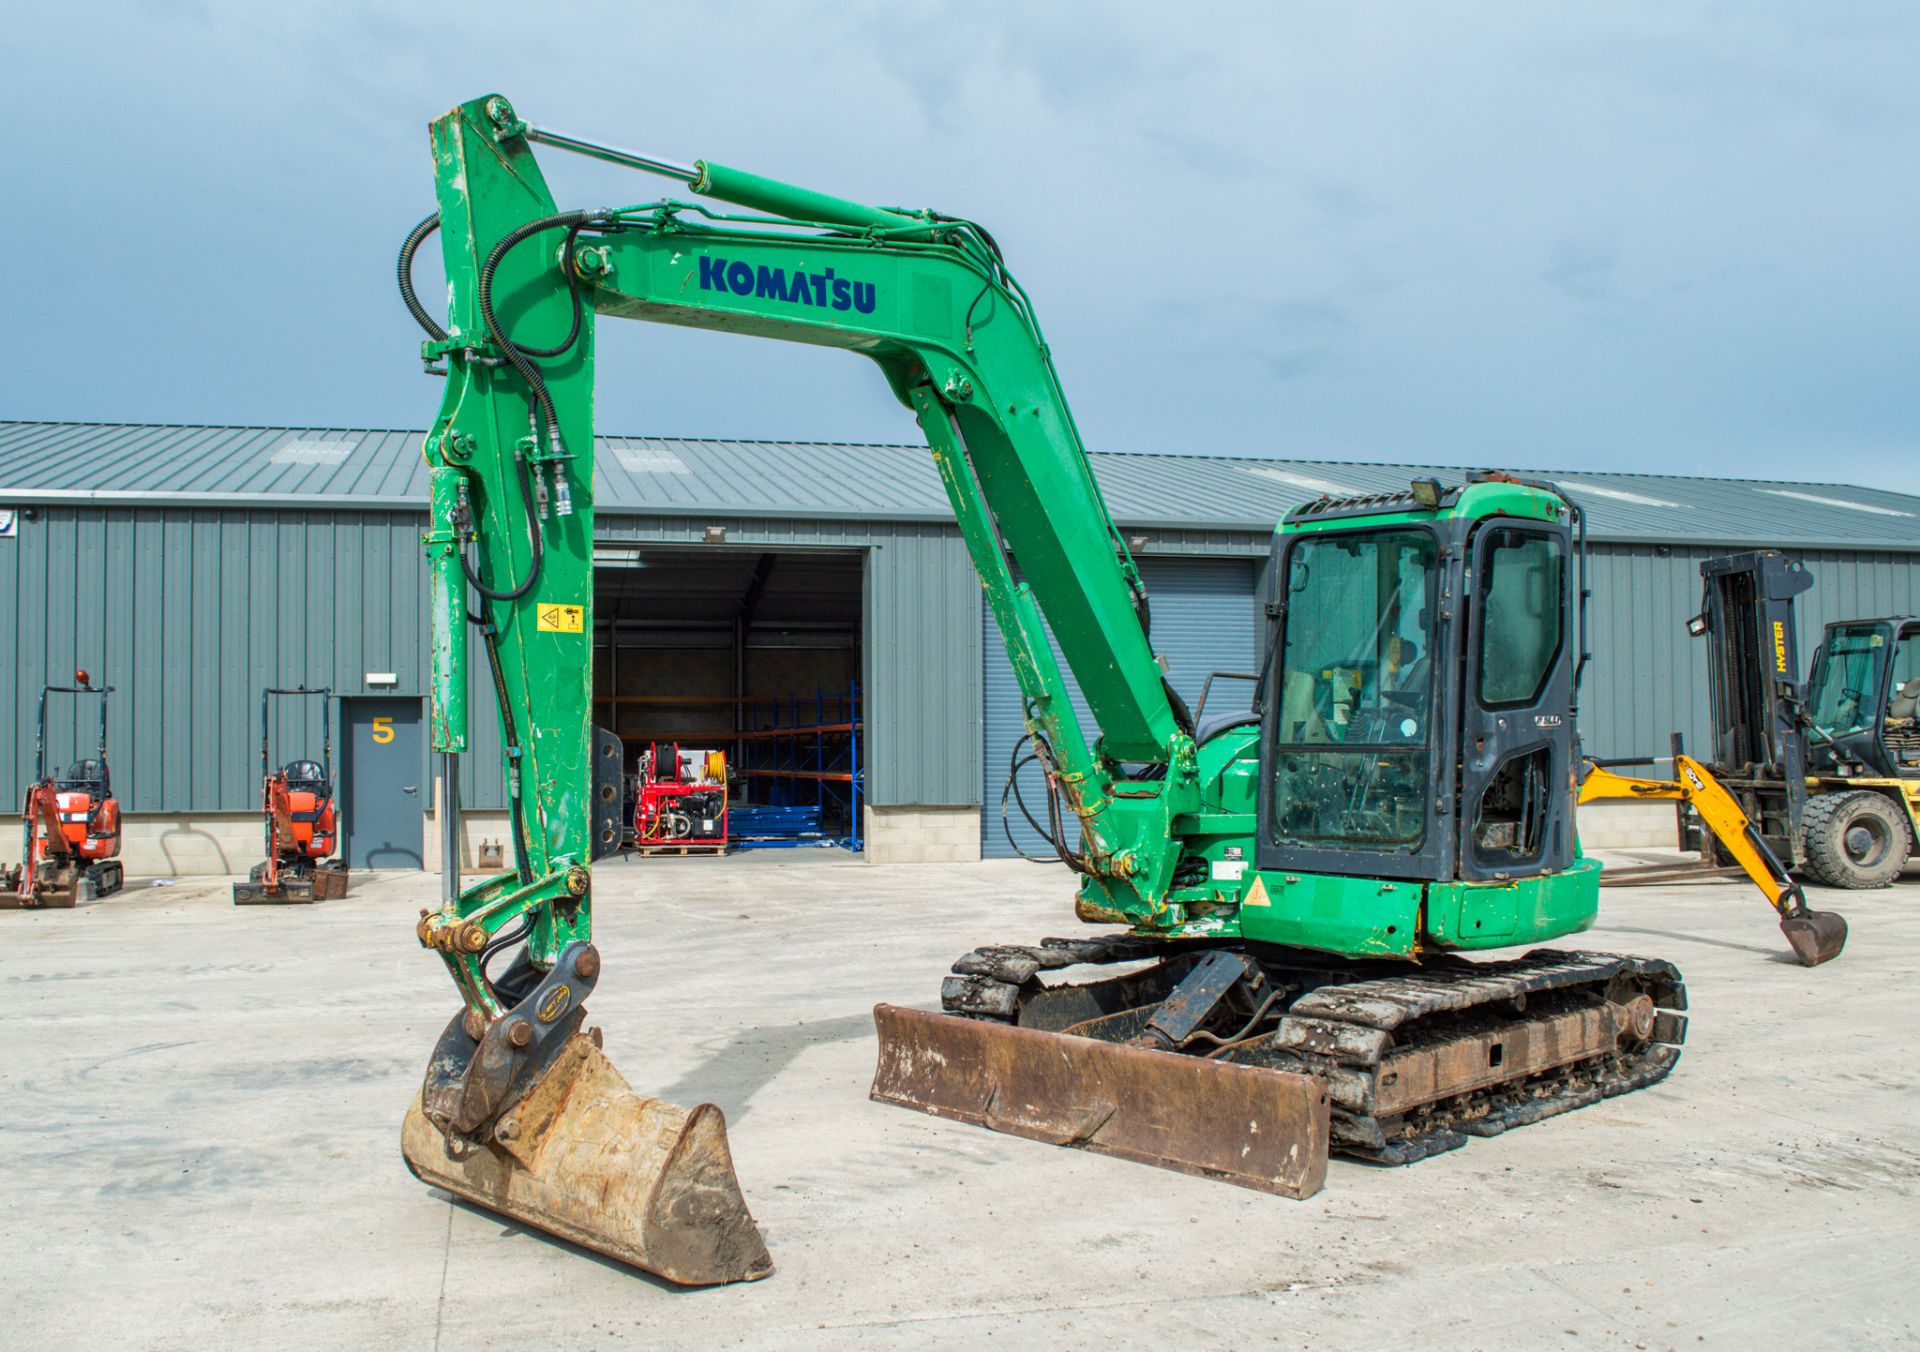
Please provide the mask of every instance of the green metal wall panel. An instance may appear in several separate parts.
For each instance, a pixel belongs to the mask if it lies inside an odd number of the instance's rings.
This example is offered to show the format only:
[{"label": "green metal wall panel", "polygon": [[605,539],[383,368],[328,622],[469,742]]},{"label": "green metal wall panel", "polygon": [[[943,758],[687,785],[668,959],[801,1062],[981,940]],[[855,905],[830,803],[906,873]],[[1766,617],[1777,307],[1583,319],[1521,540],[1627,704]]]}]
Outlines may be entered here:
[{"label": "green metal wall panel", "polygon": [[[16,803],[32,759],[32,719],[40,686],[83,666],[115,686],[110,749],[117,787],[130,811],[246,811],[256,806],[258,692],[264,684],[329,683],[345,693],[368,693],[366,671],[394,671],[397,695],[424,691],[420,513],[43,502],[0,545],[0,802]],[[709,524],[726,528],[728,546],[865,550],[865,674],[870,801],[880,805],[963,805],[977,802],[982,780],[982,631],[979,587],[954,528],[942,522],[609,515],[599,521],[604,538],[699,544]],[[1705,669],[1683,622],[1699,608],[1698,562],[1718,551],[1688,546],[1595,545],[1592,650],[1581,719],[1588,747],[1600,755],[1664,754],[1669,731],[1681,729],[1696,745],[1705,734]],[[1801,607],[1802,650],[1808,657],[1825,620],[1920,609],[1920,554],[1826,549],[1800,552],[1818,578]],[[1267,552],[1264,532],[1148,531],[1150,554],[1257,558]],[[462,801],[480,809],[503,806],[497,728],[483,717],[464,767]],[[50,739],[56,756],[69,759],[91,745],[91,722],[66,700],[54,705]],[[316,722],[298,731],[289,711],[287,742],[319,742]],[[475,708],[491,708],[490,694],[476,683]]]},{"label": "green metal wall panel", "polygon": [[[68,683],[77,667],[111,686],[109,755],[117,794],[128,811],[244,811],[257,807],[259,698],[263,685],[329,684],[346,693],[365,693],[367,670],[396,672],[396,694],[419,693],[424,640],[420,627],[420,517],[404,512],[311,513],[200,508],[172,509],[43,504],[19,521],[17,537],[0,541],[0,793],[14,803],[32,769],[34,712],[44,683]],[[92,751],[98,710],[58,695],[49,708],[49,760],[66,761]],[[321,735],[317,701],[276,709],[276,755],[317,754]],[[498,784],[469,795],[481,806],[504,801]]]},{"label": "green metal wall panel", "polygon": [[[1583,683],[1581,726],[1584,747],[1593,755],[1668,755],[1670,732],[1681,731],[1692,748],[1704,748],[1710,735],[1704,641],[1687,635],[1684,622],[1701,608],[1700,562],[1727,551],[1696,547],[1603,545],[1594,547],[1590,644],[1593,656]],[[1816,586],[1799,599],[1796,608],[1802,664],[1810,664],[1824,624],[1833,620],[1920,611],[1920,554],[1832,549],[1791,551],[1813,571]]]}]

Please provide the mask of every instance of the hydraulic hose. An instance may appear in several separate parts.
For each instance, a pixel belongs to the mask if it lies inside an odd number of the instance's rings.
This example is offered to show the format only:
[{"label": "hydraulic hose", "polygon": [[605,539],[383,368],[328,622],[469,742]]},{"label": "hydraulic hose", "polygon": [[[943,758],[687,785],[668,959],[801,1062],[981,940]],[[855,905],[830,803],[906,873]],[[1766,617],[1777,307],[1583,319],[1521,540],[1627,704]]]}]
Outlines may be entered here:
[{"label": "hydraulic hose", "polygon": [[572,323],[564,342],[552,348],[534,348],[517,344],[508,337],[494,309],[492,293],[495,275],[506,254],[529,237],[550,229],[568,228],[566,252],[571,256],[572,242],[579,229],[601,214],[588,211],[573,211],[527,222],[499,239],[482,266],[477,289],[477,298],[482,320],[495,343],[530,387],[536,407],[545,418],[556,451],[560,447],[557,415],[544,379],[532,360],[537,357],[553,357],[564,353],[576,341],[583,322],[583,303],[572,267],[565,269],[572,306]]},{"label": "hydraulic hose", "polygon": [[503,602],[517,600],[531,589],[538,576],[543,558],[543,537],[540,530],[530,469],[524,454],[516,452],[515,459],[521,490],[521,499],[526,518],[531,555],[529,568],[525,577],[515,585],[504,590],[493,589],[483,582],[464,547],[460,552],[462,568],[470,585],[483,597],[490,601]]},{"label": "hydraulic hose", "polygon": [[415,255],[419,247],[441,224],[437,211],[422,220],[409,232],[399,252],[396,268],[398,286],[404,302],[411,315],[432,341],[444,341],[450,335],[432,317],[419,302],[412,283],[412,268]]},{"label": "hydraulic hose", "polygon": [[490,623],[481,626],[502,723],[502,740],[508,763],[509,823],[514,846],[516,870],[522,886],[529,886],[534,881],[528,861],[525,834],[520,810],[522,802],[521,747],[518,740],[510,696],[499,654],[497,630]]},{"label": "hydraulic hose", "polygon": [[[1026,805],[1018,784],[1018,774],[1025,766],[1038,760],[1039,752],[1033,752],[1021,757],[1020,751],[1031,739],[1031,734],[1026,734],[1016,743],[1012,754],[1008,776],[1001,795],[1001,809],[1003,832],[1010,846],[1021,859],[1031,862],[1046,864],[1059,861],[1062,853],[1058,842],[1054,840]],[[1028,854],[1013,835],[1007,809],[1010,796],[1031,829],[1055,850],[1054,858],[1047,858]]]}]

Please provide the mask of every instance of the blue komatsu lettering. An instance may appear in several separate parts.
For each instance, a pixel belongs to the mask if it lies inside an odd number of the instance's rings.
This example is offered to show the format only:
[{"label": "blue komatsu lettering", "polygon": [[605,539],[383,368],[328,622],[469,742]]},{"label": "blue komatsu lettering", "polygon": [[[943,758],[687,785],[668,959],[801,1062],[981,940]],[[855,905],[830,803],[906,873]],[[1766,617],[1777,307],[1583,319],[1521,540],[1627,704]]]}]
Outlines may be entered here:
[{"label": "blue komatsu lettering", "polygon": [[735,295],[774,299],[789,303],[832,308],[837,311],[856,310],[864,315],[874,313],[877,299],[877,285],[839,277],[831,266],[819,275],[795,269],[790,276],[784,268],[751,265],[714,256],[698,258],[698,285],[704,290],[731,291]]},{"label": "blue komatsu lettering", "polygon": [[786,278],[784,269],[759,266],[757,274],[757,280],[754,295],[761,298],[770,298],[784,301],[788,299]]}]

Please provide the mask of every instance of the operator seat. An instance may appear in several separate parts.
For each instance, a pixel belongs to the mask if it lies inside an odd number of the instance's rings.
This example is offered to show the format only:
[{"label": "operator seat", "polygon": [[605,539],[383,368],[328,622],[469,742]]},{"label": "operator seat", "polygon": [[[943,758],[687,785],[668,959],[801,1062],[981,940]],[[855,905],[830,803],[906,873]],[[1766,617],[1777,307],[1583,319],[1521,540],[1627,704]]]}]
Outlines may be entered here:
[{"label": "operator seat", "polygon": [[72,763],[56,780],[56,788],[67,791],[87,791],[97,798],[108,797],[108,772],[105,763],[95,758],[87,758]]},{"label": "operator seat", "polygon": [[307,759],[299,759],[288,763],[283,772],[285,778],[289,785],[312,786],[325,787],[326,781],[325,771],[320,763]]},{"label": "operator seat", "polygon": [[1914,677],[1900,685],[1890,703],[1888,714],[1890,720],[1910,720],[1920,713],[1920,677]]},{"label": "operator seat", "polygon": [[1214,737],[1232,728],[1259,723],[1260,715],[1255,711],[1247,709],[1206,717],[1198,725],[1195,736],[1196,745],[1204,745]]}]

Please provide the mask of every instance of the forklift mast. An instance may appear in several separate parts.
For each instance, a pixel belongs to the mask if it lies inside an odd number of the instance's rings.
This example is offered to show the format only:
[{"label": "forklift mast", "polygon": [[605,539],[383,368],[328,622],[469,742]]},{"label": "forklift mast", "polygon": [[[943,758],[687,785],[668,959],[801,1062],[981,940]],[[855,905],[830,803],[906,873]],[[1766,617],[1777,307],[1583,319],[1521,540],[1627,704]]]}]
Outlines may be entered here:
[{"label": "forklift mast", "polygon": [[1751,551],[1702,562],[1703,609],[1688,628],[1707,639],[1712,746],[1709,759],[1721,781],[1734,790],[1767,843],[1798,866],[1803,850],[1795,824],[1801,820],[1806,798],[1807,745],[1802,723],[1804,698],[1797,642],[1794,603],[1815,581],[1803,564],[1776,550]]}]

